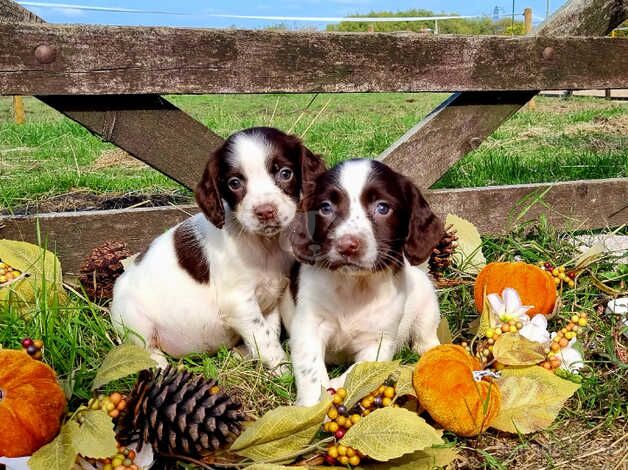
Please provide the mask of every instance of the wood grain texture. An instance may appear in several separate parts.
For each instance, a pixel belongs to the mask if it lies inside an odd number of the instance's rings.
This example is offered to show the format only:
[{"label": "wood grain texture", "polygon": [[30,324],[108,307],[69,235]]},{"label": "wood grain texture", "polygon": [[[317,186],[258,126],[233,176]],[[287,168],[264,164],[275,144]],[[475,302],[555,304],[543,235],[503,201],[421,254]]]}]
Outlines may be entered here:
[{"label": "wood grain texture", "polygon": [[[379,159],[412,178],[415,183],[422,187],[429,187],[440,179],[443,174],[456,162],[477,146],[507,119],[536,95],[537,91],[532,90],[527,92],[502,92],[498,91],[481,94],[466,92],[457,93],[448,98],[423,120],[415,126],[380,155]],[[628,17],[628,2],[624,0],[570,0],[534,33],[544,37],[574,35],[604,36]]]},{"label": "wood grain texture", "polygon": [[[392,34],[328,33],[221,30],[202,30],[163,28],[0,24],[0,43],[6,45],[0,53],[0,94],[44,95],[56,94],[220,93],[412,91],[467,91],[596,88],[625,87],[628,67],[628,40],[605,38],[517,38],[486,36],[424,36],[413,34]],[[55,57],[43,63],[35,57],[40,47],[53,48]]]},{"label": "wood grain texture", "polygon": [[159,95],[136,95],[92,96],[88,95],[68,96],[38,96],[40,100],[58,110],[108,141],[112,142],[132,155],[192,190],[200,180],[202,172],[211,152],[223,143],[223,139],[203,125]]},{"label": "wood grain texture", "polygon": [[[157,95],[110,95],[106,97],[77,95],[69,97],[61,96],[37,96],[40,100],[87,128],[94,133],[115,144],[137,158],[189,188],[193,189],[199,179],[210,152],[219,146],[223,140],[217,135],[166,100]],[[11,0],[0,0],[0,22],[8,22],[43,23],[43,20]]]},{"label": "wood grain texture", "polygon": [[[442,216],[451,213],[460,215],[475,223],[483,234],[504,234],[513,223],[537,219],[543,213],[553,225],[559,228],[575,229],[600,228],[628,223],[628,177],[620,179],[581,181],[551,184],[539,184],[429,191],[426,196],[435,212]],[[37,219],[49,248],[55,249],[62,262],[66,275],[73,276],[77,274],[82,260],[91,249],[107,240],[117,239],[126,241],[133,252],[145,249],[153,238],[198,210],[195,206],[153,208],[43,214],[36,216],[0,217],[0,237],[35,242]],[[522,218],[516,217],[527,210]],[[536,201],[532,208],[527,208]]]}]

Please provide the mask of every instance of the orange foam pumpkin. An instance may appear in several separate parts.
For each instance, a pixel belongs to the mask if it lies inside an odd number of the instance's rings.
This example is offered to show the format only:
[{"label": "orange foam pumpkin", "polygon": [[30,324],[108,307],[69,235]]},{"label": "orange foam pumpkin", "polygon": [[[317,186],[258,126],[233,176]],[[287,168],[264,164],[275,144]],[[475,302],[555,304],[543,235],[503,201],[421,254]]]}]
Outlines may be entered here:
[{"label": "orange foam pumpkin", "polygon": [[485,266],[478,275],[474,287],[474,296],[477,309],[481,312],[483,307],[484,290],[486,286],[486,295],[496,293],[501,295],[504,288],[511,287],[517,291],[523,304],[533,306],[527,313],[531,317],[540,313],[548,316],[553,311],[557,295],[556,285],[550,275],[545,271],[536,266],[522,262],[493,262]]},{"label": "orange foam pumpkin", "polygon": [[488,428],[492,420],[499,412],[501,400],[499,389],[490,379],[474,381],[473,370],[481,370],[480,363],[459,345],[445,344],[431,349],[421,356],[413,374],[413,384],[420,404],[438,424],[460,436],[468,437],[477,435]]},{"label": "orange foam pumpkin", "polygon": [[59,432],[63,413],[66,403],[64,393],[57,381],[54,371],[48,366],[39,361],[33,359],[24,352],[12,350],[0,350],[0,456],[11,457],[28,456],[53,439]]}]

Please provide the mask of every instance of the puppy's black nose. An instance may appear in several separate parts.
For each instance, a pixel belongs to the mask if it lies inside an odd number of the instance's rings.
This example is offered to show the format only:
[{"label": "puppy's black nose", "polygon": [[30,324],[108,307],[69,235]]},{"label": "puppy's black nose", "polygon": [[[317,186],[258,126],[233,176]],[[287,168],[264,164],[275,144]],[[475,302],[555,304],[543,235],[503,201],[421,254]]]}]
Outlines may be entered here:
[{"label": "puppy's black nose", "polygon": [[262,204],[254,208],[254,212],[258,219],[262,222],[267,222],[276,219],[277,215],[277,207],[272,204],[268,203],[266,204]]},{"label": "puppy's black nose", "polygon": [[346,234],[339,238],[336,244],[336,246],[338,253],[344,256],[355,256],[360,250],[361,243],[359,238],[353,235]]}]

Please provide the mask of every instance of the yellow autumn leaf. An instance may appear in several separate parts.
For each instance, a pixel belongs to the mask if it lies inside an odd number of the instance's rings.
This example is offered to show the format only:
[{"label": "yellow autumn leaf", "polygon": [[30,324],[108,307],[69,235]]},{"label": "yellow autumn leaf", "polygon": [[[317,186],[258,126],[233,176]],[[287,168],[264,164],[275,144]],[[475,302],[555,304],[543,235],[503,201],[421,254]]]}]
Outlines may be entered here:
[{"label": "yellow autumn leaf", "polygon": [[51,252],[31,243],[2,239],[0,243],[0,259],[25,275],[22,279],[0,288],[0,303],[9,302],[14,306],[22,310],[35,303],[36,298],[46,299],[47,302],[52,302],[56,299],[63,303],[67,298],[63,289],[62,270],[58,258]]},{"label": "yellow autumn leaf", "polygon": [[351,447],[376,460],[384,462],[437,445],[443,444],[441,437],[443,431],[438,431],[431,426],[422,418],[415,413],[402,408],[386,407],[375,410],[350,428],[340,442],[343,445]]},{"label": "yellow autumn leaf", "polygon": [[437,330],[437,336],[441,344],[447,344],[452,343],[453,338],[450,330],[448,322],[446,318],[442,318],[439,323]]},{"label": "yellow autumn leaf", "polygon": [[451,225],[456,230],[458,238],[457,243],[458,245],[452,256],[454,264],[462,271],[471,274],[477,274],[486,264],[486,260],[482,251],[482,241],[478,229],[471,222],[453,214],[447,214],[445,223],[445,227]]},{"label": "yellow autumn leaf", "polygon": [[355,365],[348,375],[345,381],[344,387],[347,391],[347,395],[344,403],[347,408],[351,408],[362,398],[377,388],[392,375],[398,373],[400,369],[400,365],[399,361],[384,361],[380,362],[362,362]]},{"label": "yellow autumn leaf", "polygon": [[545,359],[544,346],[537,342],[531,341],[517,333],[505,333],[496,338],[493,348],[493,357],[499,362],[505,365],[518,366],[537,364]]},{"label": "yellow autumn leaf", "polygon": [[410,395],[416,398],[416,392],[413,385],[413,376],[415,365],[403,365],[400,370],[399,377],[396,383],[396,392],[397,396],[401,397],[405,395]]},{"label": "yellow autumn leaf", "polygon": [[279,461],[310,443],[320,429],[331,403],[331,397],[326,392],[321,401],[312,407],[289,406],[283,406],[270,411],[247,428],[236,440],[229,449],[241,456],[249,458],[257,462],[262,462],[270,460]]},{"label": "yellow autumn leaf", "polygon": [[499,413],[489,426],[505,432],[526,434],[544,429],[550,426],[557,416],[564,403],[577,391],[580,385],[560,378],[553,373],[538,366],[529,367],[509,367],[501,370],[501,378],[496,380],[501,394],[501,405]]},{"label": "yellow autumn leaf", "polygon": [[435,468],[445,468],[455,460],[458,453],[455,447],[431,447],[385,462],[377,462],[362,464],[354,468],[366,470],[432,470]]}]

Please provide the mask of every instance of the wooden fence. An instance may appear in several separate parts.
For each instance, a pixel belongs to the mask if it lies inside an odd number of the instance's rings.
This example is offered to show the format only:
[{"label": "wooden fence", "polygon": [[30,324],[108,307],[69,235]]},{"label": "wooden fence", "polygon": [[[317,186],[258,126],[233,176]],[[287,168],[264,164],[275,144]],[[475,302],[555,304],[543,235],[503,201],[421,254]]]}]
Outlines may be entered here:
[{"label": "wooden fence", "polygon": [[[451,91],[452,95],[378,157],[412,178],[420,187],[429,188],[458,160],[477,146],[541,89],[628,88],[628,40],[601,38],[628,17],[627,0],[572,0],[536,31],[524,38],[439,36],[435,38],[410,34],[310,33],[162,28],[50,25],[10,0],[0,0],[0,95],[32,95],[190,189],[197,182],[210,151],[220,145],[223,139],[160,96],[167,93],[203,93]],[[555,226],[574,228],[616,226],[628,222],[628,178],[430,191],[427,198],[439,213],[455,212],[469,218],[485,233],[503,233],[514,220],[531,220],[544,213]],[[50,246],[58,252],[67,274],[76,274],[81,258],[94,246],[112,237],[126,240],[132,250],[140,250],[156,235],[198,209],[191,206],[49,214],[0,218],[0,237],[35,241],[38,227]]]}]

